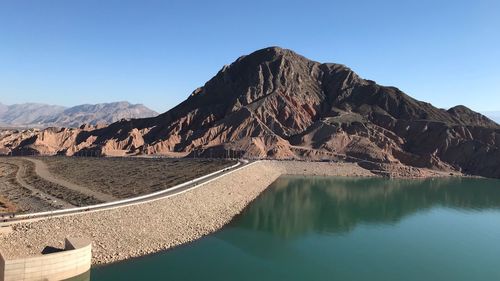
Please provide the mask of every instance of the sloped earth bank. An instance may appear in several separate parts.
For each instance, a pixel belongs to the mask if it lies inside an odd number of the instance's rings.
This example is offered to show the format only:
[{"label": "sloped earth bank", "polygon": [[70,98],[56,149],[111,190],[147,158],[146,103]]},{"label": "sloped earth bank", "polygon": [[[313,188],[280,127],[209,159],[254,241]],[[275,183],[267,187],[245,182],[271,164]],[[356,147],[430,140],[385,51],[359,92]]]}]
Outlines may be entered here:
[{"label": "sloped earth bank", "polygon": [[140,256],[168,249],[181,244],[189,242],[216,231],[222,227],[238,214],[264,190],[282,174],[345,176],[377,176],[356,164],[346,163],[323,163],[276,161],[261,161],[229,174],[198,188],[176,196],[138,205],[109,210],[101,211],[14,225],[11,233],[0,236],[0,249],[4,255],[10,258],[39,254],[45,246],[62,247],[55,241],[63,241],[66,236],[89,237],[93,242],[93,264],[103,264]]},{"label": "sloped earth bank", "polygon": [[[54,241],[63,241],[67,235],[86,236],[93,240],[93,264],[107,263],[156,252],[191,241],[218,230],[238,214],[269,185],[286,170],[285,162],[259,162],[196,189],[177,196],[139,205],[104,211],[51,219],[35,222],[19,224],[13,227],[13,232],[0,237],[0,250],[9,257],[14,257],[38,254],[45,246],[62,247]],[[374,175],[354,164],[339,164],[317,163],[317,170],[332,175],[350,175],[354,173],[364,176]],[[313,172],[311,163],[295,163],[297,172]]]}]

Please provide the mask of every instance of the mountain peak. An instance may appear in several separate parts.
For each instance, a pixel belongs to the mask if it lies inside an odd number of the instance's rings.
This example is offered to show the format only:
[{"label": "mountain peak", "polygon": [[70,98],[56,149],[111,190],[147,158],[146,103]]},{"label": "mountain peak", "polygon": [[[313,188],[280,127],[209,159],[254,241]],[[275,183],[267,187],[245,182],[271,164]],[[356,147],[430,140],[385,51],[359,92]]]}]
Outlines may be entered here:
[{"label": "mountain peak", "polygon": [[497,127],[498,124],[482,114],[478,113],[463,105],[458,105],[446,111],[451,114],[463,124],[466,125],[480,125],[486,127]]},{"label": "mountain peak", "polygon": [[277,46],[272,46],[257,50],[248,55],[249,56],[269,56],[273,57],[292,54],[293,55],[299,55],[294,52],[294,51]]},{"label": "mountain peak", "polygon": [[253,52],[247,55],[240,57],[235,63],[245,60],[254,62],[255,63],[261,63],[273,61],[282,58],[290,59],[309,60],[304,57],[300,55],[289,49],[282,48],[277,46],[270,46],[272,47],[267,47]]},{"label": "mountain peak", "polygon": [[[456,170],[478,175],[500,177],[499,163],[500,155],[500,126],[489,122],[480,115],[464,107],[458,107],[447,110],[439,109],[430,104],[412,98],[397,88],[379,85],[372,81],[361,79],[355,72],[343,65],[312,61],[292,51],[278,47],[268,47],[241,57],[220,71],[182,103],[158,117],[118,122],[98,130],[85,132],[85,137],[78,138],[75,143],[63,143],[57,152],[76,147],[80,149],[102,149],[104,154],[113,150],[122,150],[132,154],[146,154],[179,152],[188,153],[192,152],[223,155],[225,151],[230,150],[249,157],[319,159],[347,159],[371,166],[376,172],[397,165],[436,169],[447,171]],[[67,155],[75,152],[66,150]]]}]

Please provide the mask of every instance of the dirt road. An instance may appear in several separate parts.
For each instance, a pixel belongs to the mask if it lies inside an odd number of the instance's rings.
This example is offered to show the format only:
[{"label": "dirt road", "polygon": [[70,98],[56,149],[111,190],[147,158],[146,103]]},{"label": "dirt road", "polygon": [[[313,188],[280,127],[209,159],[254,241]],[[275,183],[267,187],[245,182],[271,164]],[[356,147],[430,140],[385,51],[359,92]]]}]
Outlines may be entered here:
[{"label": "dirt road", "polygon": [[86,187],[72,183],[60,178],[55,177],[50,173],[48,168],[46,164],[42,161],[37,159],[31,158],[22,158],[35,164],[35,173],[39,176],[45,180],[72,190],[95,198],[105,202],[114,201],[118,199],[111,195],[92,190]]}]

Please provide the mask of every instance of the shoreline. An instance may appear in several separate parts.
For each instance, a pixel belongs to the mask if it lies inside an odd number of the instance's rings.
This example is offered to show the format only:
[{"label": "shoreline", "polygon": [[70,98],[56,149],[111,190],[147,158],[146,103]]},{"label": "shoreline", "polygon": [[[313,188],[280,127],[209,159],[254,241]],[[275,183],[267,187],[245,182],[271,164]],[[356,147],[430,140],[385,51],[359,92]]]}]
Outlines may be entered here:
[{"label": "shoreline", "polygon": [[0,235],[0,250],[4,256],[11,258],[39,255],[45,246],[60,247],[59,243],[67,236],[78,237],[87,237],[93,241],[92,265],[102,265],[161,252],[193,241],[220,230],[237,216],[279,177],[283,175],[363,177],[381,177],[354,163],[306,162],[287,161],[260,161],[260,162],[225,176],[198,188],[172,197],[132,206],[55,218],[48,218],[33,222],[22,222],[12,226],[12,231],[6,234]]}]

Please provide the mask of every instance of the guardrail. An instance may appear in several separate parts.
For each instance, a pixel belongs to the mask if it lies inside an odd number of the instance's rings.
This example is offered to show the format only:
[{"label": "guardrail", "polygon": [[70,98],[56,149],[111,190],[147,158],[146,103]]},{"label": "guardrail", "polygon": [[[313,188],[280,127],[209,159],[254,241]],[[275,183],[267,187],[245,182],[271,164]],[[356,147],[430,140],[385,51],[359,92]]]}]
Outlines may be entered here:
[{"label": "guardrail", "polygon": [[[159,196],[166,193],[170,193],[181,188],[191,185],[227,171],[232,170],[243,164],[249,164],[248,160],[240,159],[236,164],[186,182],[177,185],[167,189],[148,194],[126,199],[109,202],[88,206],[79,207],[41,212],[28,214],[11,215],[8,217],[3,217],[0,223],[0,227],[8,225],[8,224],[25,220],[41,218],[67,215],[76,213],[110,209],[116,207],[133,205],[135,203],[145,203],[164,198]],[[218,177],[206,182],[207,183],[220,177]],[[250,165],[257,162],[253,162],[248,165]],[[192,188],[186,190],[191,190]]]}]

